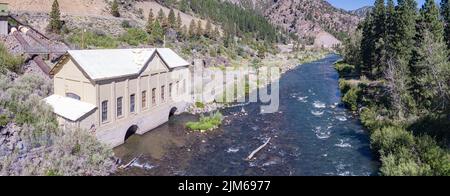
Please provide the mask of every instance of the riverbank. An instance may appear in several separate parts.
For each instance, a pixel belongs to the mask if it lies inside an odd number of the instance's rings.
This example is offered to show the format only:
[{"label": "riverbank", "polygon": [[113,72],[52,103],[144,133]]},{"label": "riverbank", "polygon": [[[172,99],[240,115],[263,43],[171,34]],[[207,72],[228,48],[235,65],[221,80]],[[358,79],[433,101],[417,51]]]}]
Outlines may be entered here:
[{"label": "riverbank", "polygon": [[[246,65],[250,67],[280,67],[280,77],[287,72],[294,69],[303,64],[313,62],[326,57],[331,52],[327,51],[300,51],[296,52],[281,53],[276,55],[272,55],[257,62],[240,62],[241,66]],[[239,106],[242,104],[233,105],[228,103],[216,102],[218,101],[207,102],[195,101],[195,97],[192,103],[187,107],[186,112],[194,115],[208,113],[212,112],[229,107]],[[246,85],[245,94],[247,95],[257,89],[259,85],[250,85],[254,88],[250,88],[246,79],[249,75],[245,75],[243,79],[238,81],[247,83],[243,85]],[[226,95],[221,95],[229,89],[233,89],[235,85],[228,85],[224,91],[220,93],[217,93],[216,98],[220,99]],[[268,83],[260,83],[259,87],[266,86]],[[270,80],[262,80],[268,82]]]},{"label": "riverbank", "polygon": [[[448,136],[438,130],[448,130],[448,126],[450,122],[445,116],[437,116],[424,119],[417,116],[411,116],[399,119],[394,111],[386,103],[390,98],[386,96],[385,89],[389,88],[384,80],[371,81],[364,77],[358,77],[356,73],[355,66],[347,64],[343,62],[339,62],[334,65],[340,76],[339,86],[342,94],[342,99],[347,108],[357,114],[363,125],[370,131],[371,144],[371,148],[377,156],[381,163],[380,174],[387,176],[446,176],[450,175],[450,155],[448,147]],[[436,130],[426,131],[431,128]]]}]

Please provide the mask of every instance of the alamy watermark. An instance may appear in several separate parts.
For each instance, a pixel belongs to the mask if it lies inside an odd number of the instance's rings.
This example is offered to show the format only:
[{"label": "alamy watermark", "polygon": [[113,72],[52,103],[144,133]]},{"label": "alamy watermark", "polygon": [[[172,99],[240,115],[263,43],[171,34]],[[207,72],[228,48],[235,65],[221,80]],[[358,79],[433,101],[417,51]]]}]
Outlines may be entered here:
[{"label": "alamy watermark", "polygon": [[187,89],[191,89],[190,94],[194,102],[210,103],[210,102],[238,104],[251,103],[257,103],[261,104],[260,109],[260,113],[276,113],[279,109],[280,96],[279,81],[281,75],[279,67],[259,67],[257,68],[245,66],[240,67],[206,68],[197,64],[190,73],[190,85]]}]

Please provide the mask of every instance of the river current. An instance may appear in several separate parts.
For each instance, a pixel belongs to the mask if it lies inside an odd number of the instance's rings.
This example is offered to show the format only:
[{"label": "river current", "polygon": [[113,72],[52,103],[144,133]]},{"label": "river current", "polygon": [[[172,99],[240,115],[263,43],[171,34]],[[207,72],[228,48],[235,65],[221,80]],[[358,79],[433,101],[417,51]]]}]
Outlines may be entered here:
[{"label": "river current", "polygon": [[[135,157],[139,157],[128,169],[118,172],[117,175],[214,175],[260,175],[265,176],[304,175],[308,176],[339,175],[377,175],[378,169],[378,164],[370,149],[368,133],[364,129],[357,118],[342,106],[338,84],[339,77],[332,64],[341,57],[335,55],[331,55],[323,59],[312,63],[303,64],[291,71],[284,74],[280,80],[280,107],[278,112],[269,114],[260,114],[260,103],[254,103],[221,110],[225,116],[224,125],[215,131],[204,134],[187,131],[184,126],[189,120],[196,120],[198,116],[184,114],[172,117],[169,122],[142,136],[135,135],[129,138],[125,144],[114,149],[115,154],[126,163]],[[268,145],[256,154],[250,162],[246,158],[251,152],[266,142],[271,137]]]}]

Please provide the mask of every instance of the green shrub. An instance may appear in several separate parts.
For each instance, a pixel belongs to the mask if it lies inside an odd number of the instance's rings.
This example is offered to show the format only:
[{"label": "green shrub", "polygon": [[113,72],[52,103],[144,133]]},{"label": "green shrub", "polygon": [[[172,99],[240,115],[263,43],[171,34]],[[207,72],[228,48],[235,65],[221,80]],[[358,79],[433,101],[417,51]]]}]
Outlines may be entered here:
[{"label": "green shrub", "polygon": [[374,150],[378,150],[381,156],[382,166],[380,170],[382,175],[393,176],[450,176],[450,156],[449,152],[439,147],[434,139],[428,136],[414,137],[412,133],[403,128],[392,126],[387,126],[373,132],[371,136],[371,145]]},{"label": "green shrub", "polygon": [[343,97],[342,99],[343,103],[353,111],[356,111],[358,108],[358,102],[360,95],[361,89],[360,91],[359,87],[351,87],[346,93]]},{"label": "green shrub", "polygon": [[118,43],[117,39],[114,38],[110,36],[96,33],[89,31],[83,33],[82,31],[78,31],[68,37],[68,42],[69,42],[75,45],[80,48],[95,48],[108,49],[112,49],[117,48],[119,43]]},{"label": "green shrub", "polygon": [[126,30],[128,31],[119,37],[120,41],[124,42],[132,46],[137,46],[141,44],[147,44],[149,41],[149,36],[147,32],[145,30],[137,28],[130,28]]},{"label": "green shrub", "polygon": [[339,62],[335,64],[335,68],[338,72],[341,78],[342,77],[348,77],[353,75],[355,71],[355,66],[353,65],[348,64],[340,62]]},{"label": "green shrub", "polygon": [[205,116],[200,117],[200,120],[197,122],[190,122],[186,123],[186,127],[189,129],[196,131],[200,131],[202,132],[210,130],[217,128],[222,124],[223,116],[220,112],[217,112],[213,114],[213,115],[205,117]]},{"label": "green shrub", "polygon": [[7,115],[3,114],[1,115],[0,116],[0,127],[4,127],[9,123],[9,119]]},{"label": "green shrub", "polygon": [[403,128],[391,126],[387,126],[379,130],[374,131],[371,137],[371,144],[373,150],[379,150],[381,155],[385,155],[395,153],[397,153],[397,150],[404,148],[408,149],[412,149],[415,145],[414,136]]},{"label": "green shrub", "polygon": [[195,102],[195,106],[198,108],[202,108],[201,109],[205,108],[205,104],[202,102]]},{"label": "green shrub", "polygon": [[7,70],[15,72],[19,72],[20,70],[20,66],[24,63],[24,59],[23,58],[19,56],[15,56],[9,53],[7,49],[3,44],[4,43],[0,43],[0,72],[5,72],[3,71]]},{"label": "green shrub", "polygon": [[132,27],[129,21],[128,20],[124,20],[124,22],[123,20],[121,24],[122,28],[126,29],[129,28],[131,28]]},{"label": "green shrub", "polygon": [[428,136],[416,137],[416,145],[417,143],[416,149],[421,161],[429,165],[432,171],[432,175],[439,176],[450,176],[450,153],[447,151],[439,147],[434,139]]},{"label": "green shrub", "polygon": [[347,81],[349,80],[343,79],[339,79],[339,87],[342,94],[345,95],[352,87],[352,85]]},{"label": "green shrub", "polygon": [[411,150],[404,148],[400,148],[396,154],[383,155],[381,158],[382,163],[382,167],[380,169],[382,175],[387,176],[426,176],[430,175],[430,167],[427,165],[422,165],[418,163],[414,156],[411,152]]}]

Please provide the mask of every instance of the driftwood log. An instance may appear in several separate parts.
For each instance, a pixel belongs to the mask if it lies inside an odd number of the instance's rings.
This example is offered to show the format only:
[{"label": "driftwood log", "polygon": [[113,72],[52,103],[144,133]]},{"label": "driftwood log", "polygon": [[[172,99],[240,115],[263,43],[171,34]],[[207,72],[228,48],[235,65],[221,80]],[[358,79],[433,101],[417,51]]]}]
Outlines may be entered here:
[{"label": "driftwood log", "polygon": [[252,152],[246,159],[248,161],[249,161],[260,151],[269,144],[269,143],[271,139],[272,138],[268,138],[268,140],[262,145],[253,151]]},{"label": "driftwood log", "polygon": [[119,166],[118,169],[127,169],[129,167],[135,162],[143,155],[141,153],[140,155],[131,160],[130,162],[124,165]]}]

